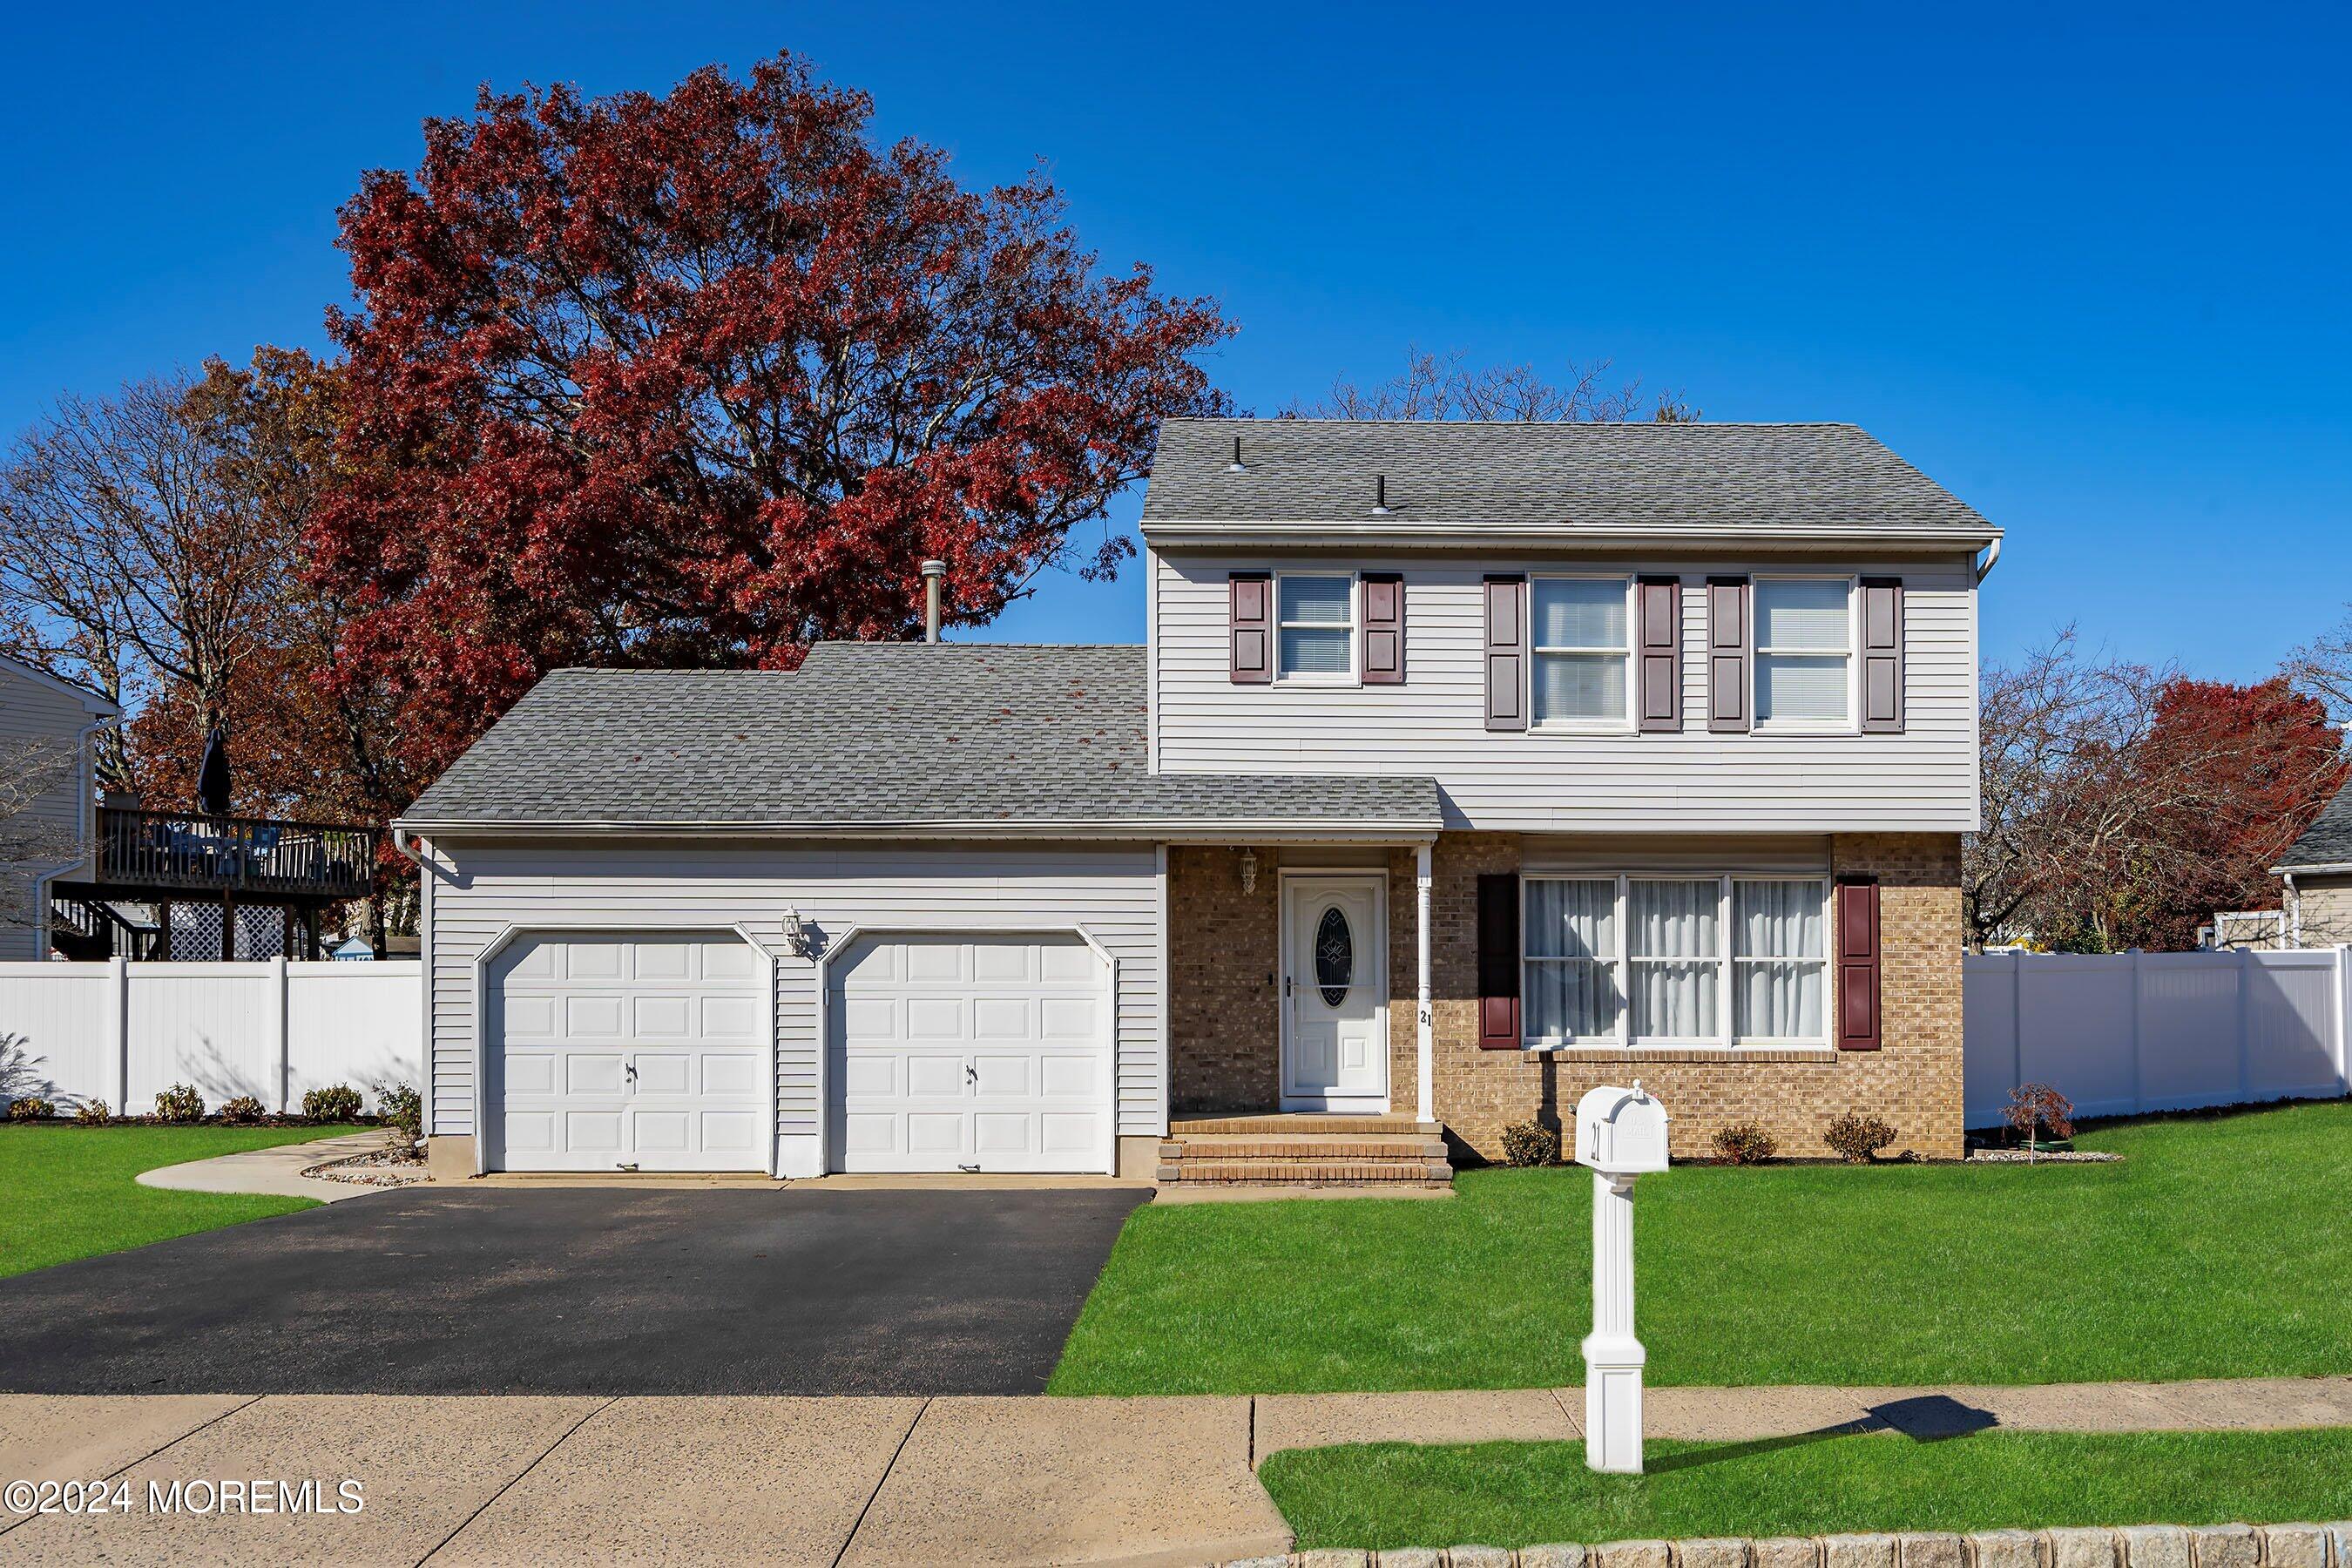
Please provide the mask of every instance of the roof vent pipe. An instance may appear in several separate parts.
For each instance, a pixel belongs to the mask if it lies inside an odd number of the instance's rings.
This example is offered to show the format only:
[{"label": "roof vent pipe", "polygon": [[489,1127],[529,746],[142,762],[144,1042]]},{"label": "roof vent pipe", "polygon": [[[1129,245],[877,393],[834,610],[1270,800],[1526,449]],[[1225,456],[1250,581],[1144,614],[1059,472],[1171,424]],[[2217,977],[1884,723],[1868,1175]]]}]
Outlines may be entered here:
[{"label": "roof vent pipe", "polygon": [[941,584],[947,571],[946,562],[937,559],[927,559],[920,563],[920,573],[924,582],[924,608],[925,643],[935,643],[939,640],[941,609]]},{"label": "roof vent pipe", "polygon": [[1246,472],[1242,458],[1242,441],[1239,436],[1233,437],[1232,459],[1228,466],[1227,471],[1233,473]]},{"label": "roof vent pipe", "polygon": [[1370,513],[1375,516],[1385,516],[1391,513],[1385,500],[1385,480],[1384,474],[1377,474],[1375,478],[1375,500]]}]

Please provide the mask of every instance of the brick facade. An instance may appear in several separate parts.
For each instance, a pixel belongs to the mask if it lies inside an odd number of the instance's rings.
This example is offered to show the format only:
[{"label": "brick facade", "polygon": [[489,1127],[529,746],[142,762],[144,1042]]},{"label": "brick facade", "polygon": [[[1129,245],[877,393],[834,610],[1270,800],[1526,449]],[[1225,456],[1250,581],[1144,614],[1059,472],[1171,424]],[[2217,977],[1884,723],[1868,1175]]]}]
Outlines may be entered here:
[{"label": "brick facade", "polygon": [[[1476,876],[1519,868],[1521,840],[1517,834],[1454,833],[1439,839],[1433,862],[1432,969],[1436,1111],[1461,1153],[1495,1160],[1504,1125],[1534,1118],[1557,1123],[1594,1084],[1638,1075],[1669,1104],[1678,1157],[1703,1155],[1716,1129],[1736,1120],[1760,1121],[1790,1157],[1822,1156],[1822,1127],[1847,1109],[1882,1116],[1897,1129],[1895,1148],[1944,1158],[1962,1152],[1961,921],[1956,834],[1842,835],[1830,840],[1832,873],[1874,875],[1881,880],[1882,1048],[1876,1052],[1743,1051],[1735,1055],[1600,1050],[1540,1052],[1482,1051],[1476,1047]],[[1170,850],[1171,1106],[1178,1110],[1268,1110],[1278,1103],[1280,850],[1261,848],[1255,891],[1242,893],[1234,849],[1183,847]],[[1413,852],[1389,851],[1391,1097],[1395,1111],[1415,1110]]]}]

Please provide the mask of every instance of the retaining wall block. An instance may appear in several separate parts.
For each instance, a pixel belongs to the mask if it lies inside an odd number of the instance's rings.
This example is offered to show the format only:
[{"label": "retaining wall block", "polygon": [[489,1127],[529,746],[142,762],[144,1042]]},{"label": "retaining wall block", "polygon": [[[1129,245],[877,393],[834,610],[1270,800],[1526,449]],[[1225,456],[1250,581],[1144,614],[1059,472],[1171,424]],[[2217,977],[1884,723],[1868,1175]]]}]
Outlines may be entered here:
[{"label": "retaining wall block", "polygon": [[2127,1559],[2127,1568],[2192,1568],[2192,1557],[2189,1531],[2176,1525],[2147,1525],[2125,1528],[2117,1531]]},{"label": "retaining wall block", "polygon": [[2263,1561],[2267,1568],[2327,1568],[2327,1533],[2316,1524],[2289,1523],[2263,1527]]},{"label": "retaining wall block", "polygon": [[1444,1568],[1444,1552],[1438,1549],[1412,1548],[1385,1552],[1379,1554],[1377,1558],[1382,1568]]},{"label": "retaining wall block", "polygon": [[1748,1542],[1745,1538],[1717,1538],[1683,1541],[1675,1544],[1675,1552],[1678,1568],[1747,1568]]},{"label": "retaining wall block", "polygon": [[1560,1543],[1538,1545],[1522,1548],[1519,1552],[1519,1568],[1587,1568],[1587,1552],[1581,1544]]},{"label": "retaining wall block", "polygon": [[1471,1544],[1448,1548],[1445,1556],[1448,1568],[1512,1568],[1513,1553],[1509,1550],[1489,1546]]},{"label": "retaining wall block", "polygon": [[1936,1532],[1906,1532],[1900,1539],[1901,1568],[1965,1568],[1965,1558],[1961,1539],[1958,1534]]},{"label": "retaining wall block", "polygon": [[[2036,1532],[2018,1528],[1969,1533],[1966,1538],[1969,1553],[1973,1557],[1975,1568],[2041,1568],[2041,1540]],[[2162,1568],[2191,1568],[2187,1559],[2185,1535],[2182,1539],[2183,1556],[2178,1563],[2164,1564]]]},{"label": "retaining wall block", "polygon": [[1371,1568],[1372,1555],[1361,1550],[1319,1549],[1294,1555],[1297,1568]]},{"label": "retaining wall block", "polygon": [[1823,1568],[1896,1568],[1897,1538],[1892,1534],[1877,1533],[1826,1535],[1821,1539]]},{"label": "retaining wall block", "polygon": [[1638,1540],[1604,1543],[1591,1548],[1594,1568],[1672,1568],[1670,1544],[1663,1540]]},{"label": "retaining wall block", "polygon": [[[2063,1528],[2047,1531],[2050,1568],[2117,1568],[2117,1540],[2112,1528]],[[2255,1568],[2252,1563],[2243,1568]]]},{"label": "retaining wall block", "polygon": [[2251,1526],[2241,1523],[2192,1527],[2189,1531],[2197,1568],[2258,1568],[2261,1556],[2261,1539]]},{"label": "retaining wall block", "polygon": [[2325,1528],[2331,1543],[2331,1553],[2334,1568],[2352,1568],[2352,1521],[2332,1523]]},{"label": "retaining wall block", "polygon": [[1819,1541],[1811,1537],[1778,1537],[1757,1540],[1753,1544],[1754,1568],[1819,1568],[1821,1552]]}]

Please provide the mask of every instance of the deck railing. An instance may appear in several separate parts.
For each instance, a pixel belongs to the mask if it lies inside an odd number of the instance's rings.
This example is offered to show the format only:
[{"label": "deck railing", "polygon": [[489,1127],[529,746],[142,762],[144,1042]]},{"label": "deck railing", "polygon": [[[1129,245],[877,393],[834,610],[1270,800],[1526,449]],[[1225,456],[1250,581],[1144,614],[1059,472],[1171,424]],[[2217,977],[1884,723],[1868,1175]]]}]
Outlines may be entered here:
[{"label": "deck railing", "polygon": [[226,891],[338,899],[362,897],[370,892],[375,833],[366,826],[101,807],[95,880],[103,884],[199,892]]}]

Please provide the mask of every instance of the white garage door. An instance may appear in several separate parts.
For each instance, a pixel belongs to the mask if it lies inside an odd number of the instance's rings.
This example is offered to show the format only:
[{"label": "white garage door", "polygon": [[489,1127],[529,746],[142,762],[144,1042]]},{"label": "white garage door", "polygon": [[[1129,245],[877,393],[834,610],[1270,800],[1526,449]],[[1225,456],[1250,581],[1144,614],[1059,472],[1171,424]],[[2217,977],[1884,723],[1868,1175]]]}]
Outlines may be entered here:
[{"label": "white garage door", "polygon": [[770,1110],[770,1019],[766,959],[733,933],[554,934],[519,937],[494,960],[489,977],[488,1116],[501,1141],[491,1152],[494,1168],[531,1171],[709,1171],[764,1169]]},{"label": "white garage door", "polygon": [[1092,949],[1076,938],[953,935],[866,939],[835,963],[828,1002],[833,1164],[842,1171],[1087,1172],[1107,1170],[1110,1157],[1111,1021],[1106,967]]}]

